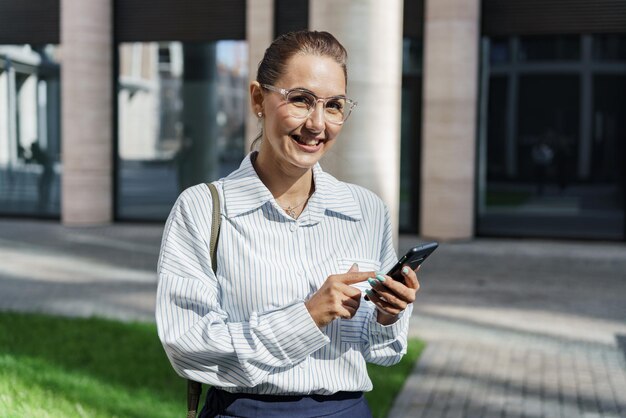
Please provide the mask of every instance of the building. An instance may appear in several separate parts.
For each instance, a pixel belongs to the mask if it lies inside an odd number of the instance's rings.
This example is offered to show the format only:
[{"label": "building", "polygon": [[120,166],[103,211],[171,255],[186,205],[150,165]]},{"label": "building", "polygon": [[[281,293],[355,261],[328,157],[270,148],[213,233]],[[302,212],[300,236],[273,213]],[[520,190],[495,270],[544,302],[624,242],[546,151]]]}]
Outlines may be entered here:
[{"label": "building", "polygon": [[349,49],[349,95],[359,102],[336,147],[322,165],[338,177],[371,188],[387,202],[400,231],[441,239],[466,239],[475,236],[522,236],[626,241],[626,3],[619,0],[444,0],[209,0],[44,0],[19,2],[0,0],[0,217],[23,216],[58,219],[68,225],[124,221],[162,221],[182,187],[223,176],[237,166],[257,132],[256,121],[248,110],[247,86],[266,47],[277,34],[304,28],[331,31]]}]

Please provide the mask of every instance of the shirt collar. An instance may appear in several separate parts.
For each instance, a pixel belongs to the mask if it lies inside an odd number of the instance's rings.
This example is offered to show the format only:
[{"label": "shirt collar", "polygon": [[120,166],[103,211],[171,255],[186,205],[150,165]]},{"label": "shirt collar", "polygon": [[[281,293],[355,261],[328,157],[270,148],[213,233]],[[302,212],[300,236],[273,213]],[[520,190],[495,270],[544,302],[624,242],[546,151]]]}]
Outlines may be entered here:
[{"label": "shirt collar", "polygon": [[[252,164],[252,152],[244,158],[239,168],[223,179],[222,185],[224,198],[225,216],[232,218],[255,210],[268,203],[276,207],[273,196],[260,179]],[[299,220],[314,223],[321,221],[322,217],[334,213],[340,214],[359,221],[362,216],[360,208],[347,184],[339,181],[329,174],[324,172],[318,162],[313,168],[315,190]]]},{"label": "shirt collar", "polygon": [[332,215],[332,213],[343,215],[356,220],[360,220],[362,216],[361,210],[352,192],[347,184],[338,180],[331,175],[323,171],[319,163],[313,167],[313,172],[316,189],[308,203],[308,207],[311,211],[311,217],[312,221],[319,221],[323,215]]},{"label": "shirt collar", "polygon": [[251,159],[252,153],[250,153],[243,160],[239,168],[223,179],[223,184],[224,206],[226,211],[225,216],[230,218],[235,217],[241,214],[255,210],[273,199],[272,194],[262,182],[258,176],[252,164]]}]

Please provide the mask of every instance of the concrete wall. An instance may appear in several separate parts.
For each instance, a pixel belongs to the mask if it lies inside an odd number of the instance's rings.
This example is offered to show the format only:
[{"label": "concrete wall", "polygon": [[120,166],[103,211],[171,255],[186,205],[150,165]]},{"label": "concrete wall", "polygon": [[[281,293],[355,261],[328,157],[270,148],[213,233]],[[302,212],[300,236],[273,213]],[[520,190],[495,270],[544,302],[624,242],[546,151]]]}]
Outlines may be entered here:
[{"label": "concrete wall", "polygon": [[62,220],[64,224],[94,224],[111,222],[113,216],[112,159],[113,131],[112,72],[112,0],[89,1],[79,0],[61,0],[61,43],[62,65],[61,70],[62,100],[62,159],[63,163],[62,186]]},{"label": "concrete wall", "polygon": [[[256,79],[257,70],[266,49],[274,39],[274,0],[248,0],[246,5],[247,9],[246,32],[246,37],[248,44],[248,53],[249,77],[251,81]],[[257,116],[250,109],[246,121],[246,132],[247,150],[254,139],[260,131],[260,126]],[[245,93],[249,98],[249,92]]]},{"label": "concrete wall", "polygon": [[474,202],[477,92],[478,79],[479,11],[480,0],[427,0],[425,14],[425,32],[423,95],[421,210],[420,231],[422,236],[440,239],[463,239],[472,237],[474,228]]}]

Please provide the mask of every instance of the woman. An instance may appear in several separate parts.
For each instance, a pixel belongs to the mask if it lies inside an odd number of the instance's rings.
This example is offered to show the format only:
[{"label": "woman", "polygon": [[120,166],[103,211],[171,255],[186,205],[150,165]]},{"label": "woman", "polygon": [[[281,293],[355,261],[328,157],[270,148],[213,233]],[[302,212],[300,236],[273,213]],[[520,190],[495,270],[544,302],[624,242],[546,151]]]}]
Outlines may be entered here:
[{"label": "woman", "polygon": [[181,376],[213,385],[200,416],[276,417],[371,417],[362,393],[372,389],[365,362],[394,365],[406,351],[408,321],[419,284],[413,270],[404,268],[406,286],[375,271],[387,271],[396,261],[388,212],[379,198],[363,188],[340,182],[322,170],[317,162],[333,146],[355,102],[346,98],[346,51],[330,33],[301,31],[281,36],[271,44],[259,66],[256,80],[250,84],[251,107],[263,125],[257,152],[250,153],[235,172],[215,183],[220,195],[222,221],[217,256],[217,276],[212,271],[209,250],[212,204],[208,187],[199,184],[184,191],[174,205],[165,229],[159,263],[157,322],[160,337],[172,365]]}]

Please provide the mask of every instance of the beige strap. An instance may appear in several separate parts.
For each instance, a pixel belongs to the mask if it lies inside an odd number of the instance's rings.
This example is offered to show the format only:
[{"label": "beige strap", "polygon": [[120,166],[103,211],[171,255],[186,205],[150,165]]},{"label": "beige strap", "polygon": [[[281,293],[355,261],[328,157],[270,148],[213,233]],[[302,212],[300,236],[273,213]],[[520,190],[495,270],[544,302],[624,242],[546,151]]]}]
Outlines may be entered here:
[{"label": "beige strap", "polygon": [[210,190],[212,197],[213,204],[212,219],[211,231],[210,246],[212,268],[215,273],[217,272],[217,260],[216,256],[217,248],[217,244],[219,237],[221,220],[219,195],[218,194],[217,189],[214,184],[210,183],[206,183]]}]

